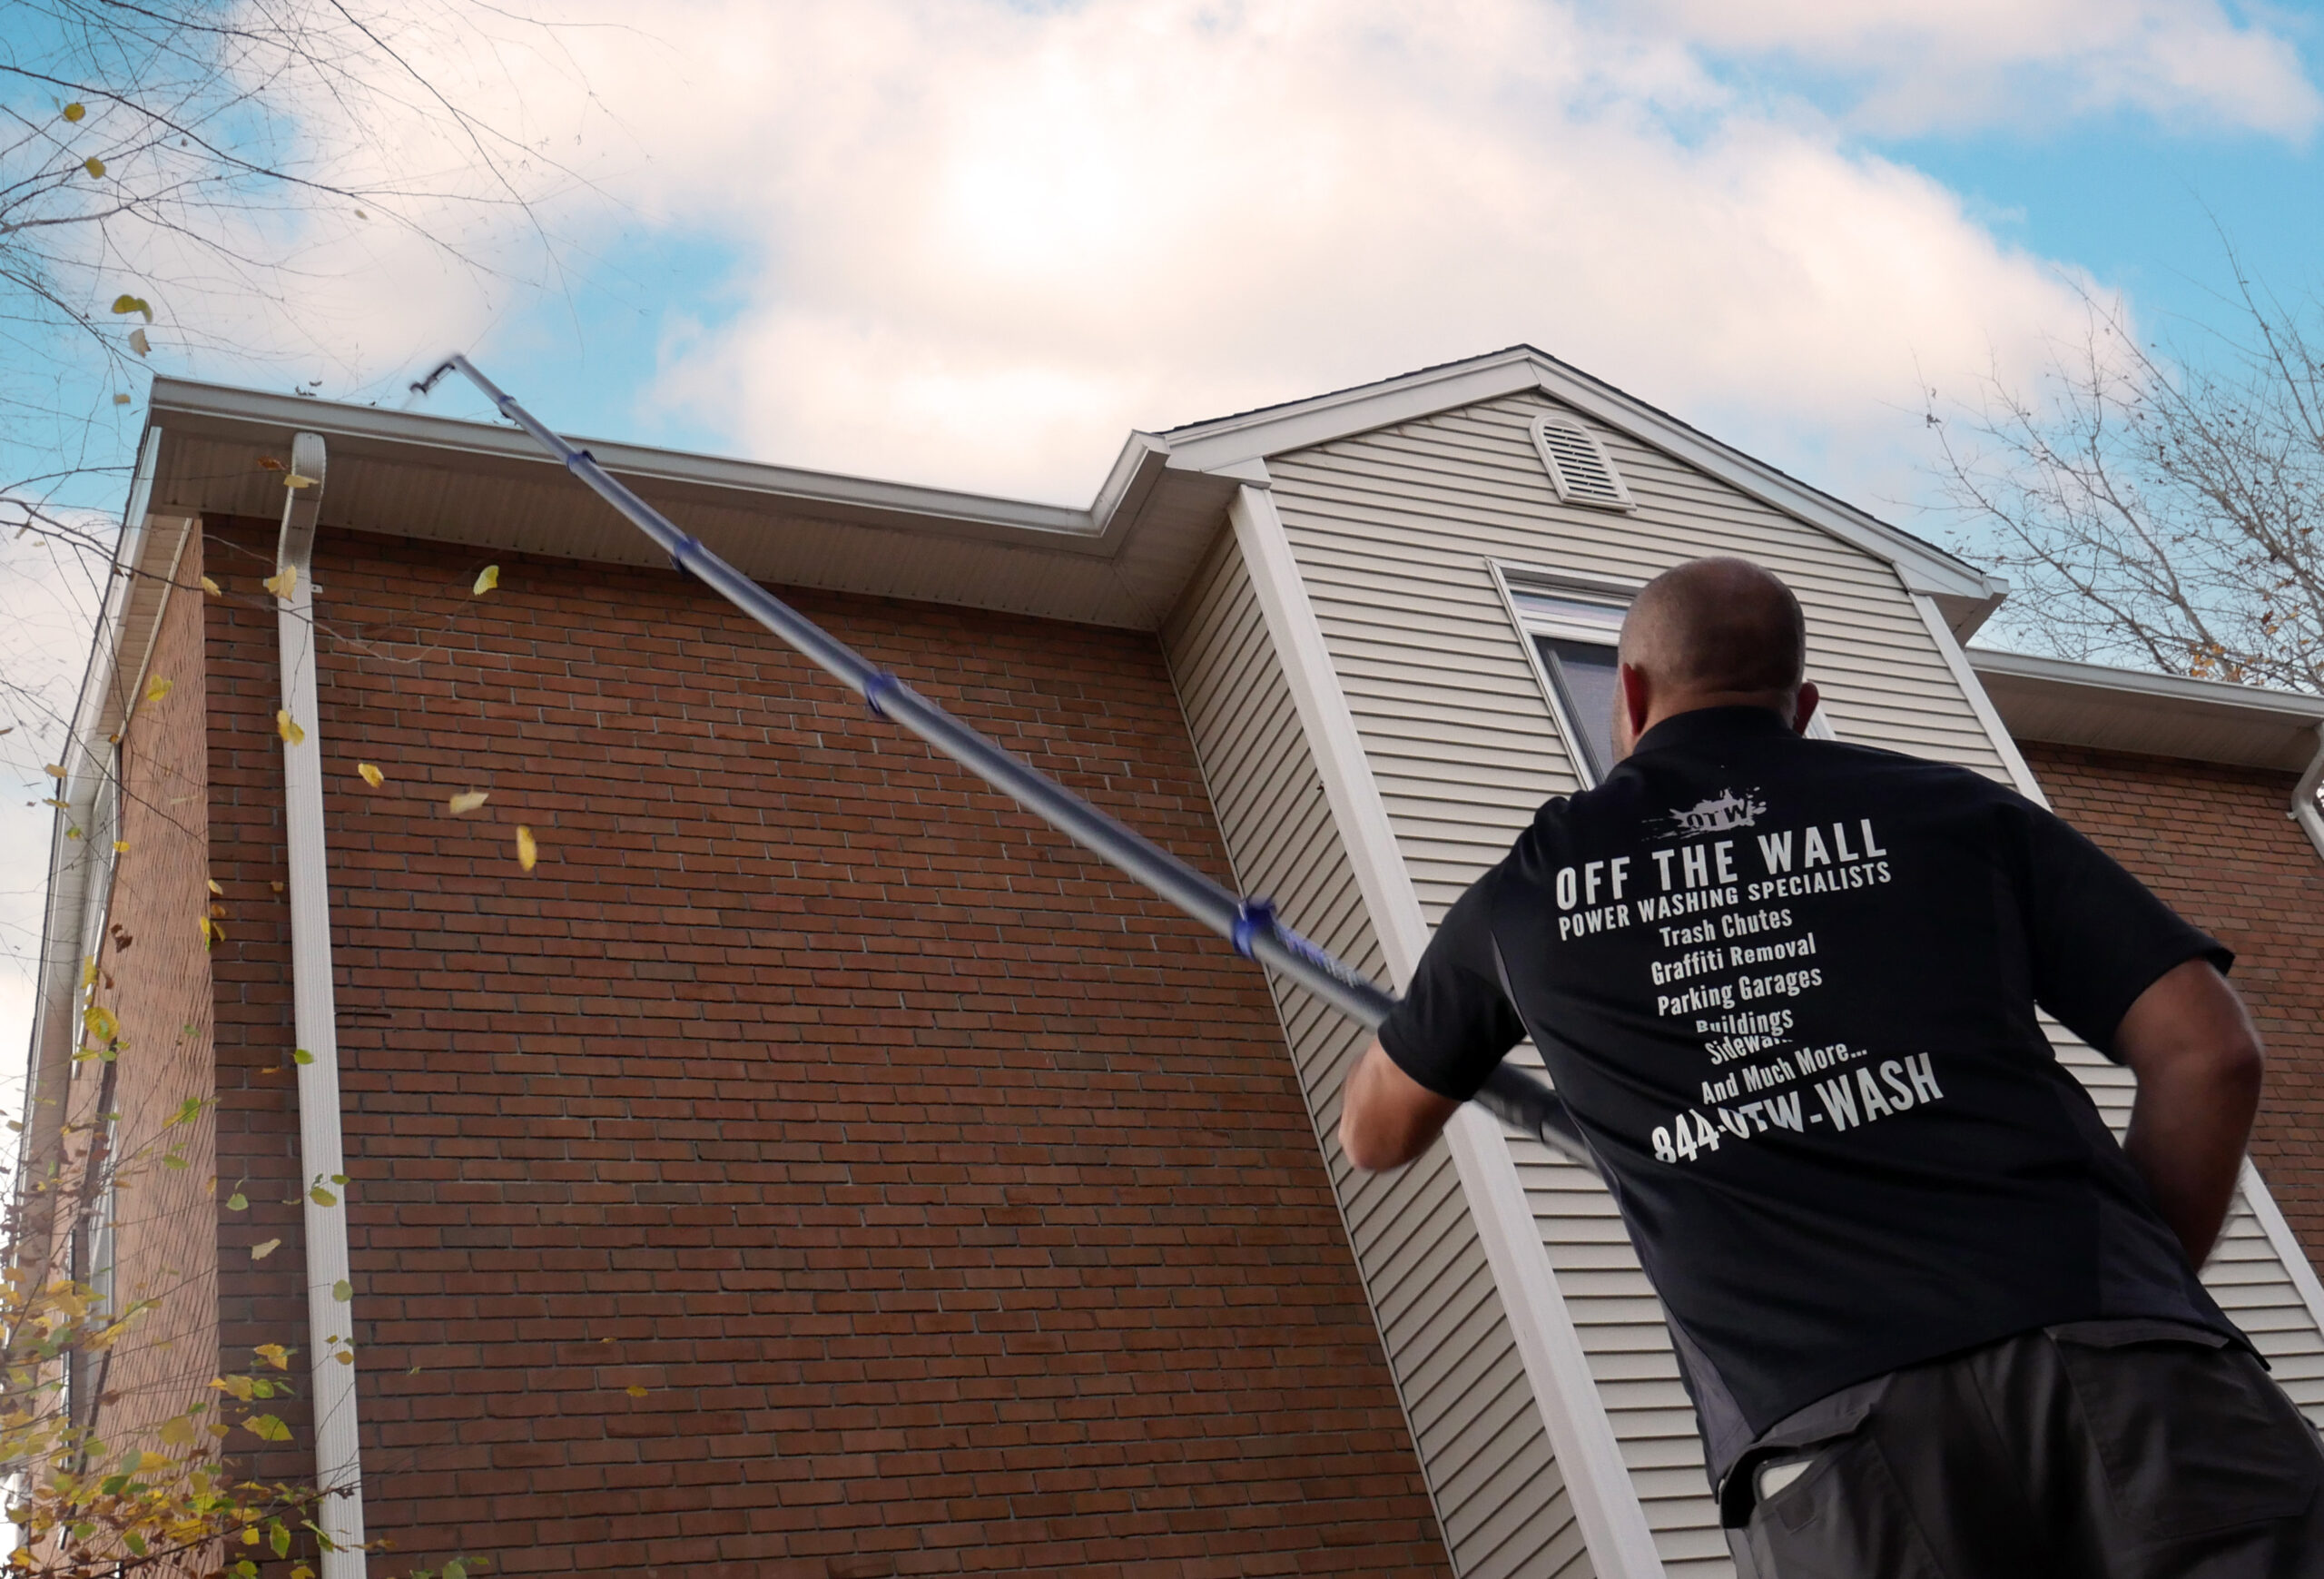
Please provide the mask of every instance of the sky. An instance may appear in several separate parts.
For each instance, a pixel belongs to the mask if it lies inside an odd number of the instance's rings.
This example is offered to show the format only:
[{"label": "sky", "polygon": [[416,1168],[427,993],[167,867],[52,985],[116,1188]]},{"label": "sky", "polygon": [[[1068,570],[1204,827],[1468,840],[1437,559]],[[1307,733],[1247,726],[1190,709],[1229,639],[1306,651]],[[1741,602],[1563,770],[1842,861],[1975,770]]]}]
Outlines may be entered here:
[{"label": "sky", "polygon": [[[2324,286],[2324,11],[2197,0],[1773,0],[1747,7],[1716,0],[673,0],[645,7],[542,5],[547,34],[509,24],[486,48],[434,32],[407,41],[429,76],[527,143],[528,213],[414,200],[391,217],[322,207],[251,239],[295,248],[295,273],[157,304],[153,370],[389,404],[446,350],[460,347],[553,424],[584,434],[1042,499],[1086,503],[1131,429],[1157,429],[1527,341],[1905,528],[1937,536],[1926,408],[1974,404],[1993,381],[2029,390],[2096,300],[2167,343],[2221,316],[2230,244],[2247,271],[2292,299]],[[48,830],[40,768],[56,743],[31,718],[0,742],[0,770],[24,792],[0,807],[0,1046],[24,1034]],[[19,541],[0,549],[0,615],[10,676],[70,691],[85,658],[87,575]],[[484,179],[440,127],[385,125],[369,150],[314,132],[320,162],[399,157],[458,182]],[[110,440],[125,453],[143,410],[136,385]],[[0,432],[0,470],[34,470],[19,438]],[[109,260],[128,290],[169,261]],[[478,402],[448,383],[428,409],[473,415]],[[81,502],[118,509],[108,481]]]}]

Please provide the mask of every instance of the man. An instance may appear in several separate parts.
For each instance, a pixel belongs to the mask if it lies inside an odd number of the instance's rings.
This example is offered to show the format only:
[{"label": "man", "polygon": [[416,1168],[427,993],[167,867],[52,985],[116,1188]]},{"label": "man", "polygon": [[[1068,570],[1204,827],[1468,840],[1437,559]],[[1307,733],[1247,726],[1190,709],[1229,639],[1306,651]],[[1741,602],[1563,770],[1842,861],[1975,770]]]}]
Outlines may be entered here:
[{"label": "man", "polygon": [[[1504,860],[1455,903],[1346,1090],[1340,1137],[1358,1167],[1396,1168],[1418,1155],[1517,1041],[1531,1036],[1597,1160],[1667,1311],[1738,1568],[1756,1579],[2219,1579],[2324,1574],[2324,1458],[2315,1436],[2196,1278],[2228,1211],[2260,1086],[2260,1045],[2223,971],[2232,959],[2054,816],[1978,775],[1883,751],[1803,738],[1818,695],[1803,678],[1805,620],[1787,587],[1744,560],[1682,564],[1641,592],[1621,632],[1612,771],[1601,786],[1546,804]],[[2137,1076],[2130,1138],[2120,1146],[2038,1028],[2037,1005]]]}]

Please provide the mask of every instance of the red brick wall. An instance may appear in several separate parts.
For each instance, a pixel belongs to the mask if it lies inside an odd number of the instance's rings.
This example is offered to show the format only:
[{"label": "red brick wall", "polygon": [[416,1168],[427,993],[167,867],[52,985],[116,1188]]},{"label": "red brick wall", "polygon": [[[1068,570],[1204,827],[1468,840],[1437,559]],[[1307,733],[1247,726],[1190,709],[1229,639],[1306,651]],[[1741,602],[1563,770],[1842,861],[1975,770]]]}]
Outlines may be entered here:
[{"label": "red brick wall", "polygon": [[[137,1443],[144,1428],[214,1397],[207,1385],[217,1373],[217,1213],[211,1114],[181,1119],[186,1102],[212,1096],[209,959],[199,925],[209,909],[202,746],[205,715],[202,544],[190,537],[157,636],[148,672],[170,686],[158,699],[141,695],[121,738],[121,851],[110,895],[99,997],[118,1015],[123,1044],[112,1074],[120,1187],[115,1200],[118,1301],[153,1301],[103,1364],[106,1404],[97,1422],[110,1444]],[[77,1066],[73,1090],[92,1113],[103,1067],[92,1060]],[[254,1363],[247,1351],[231,1362],[238,1370]],[[134,686],[139,676],[124,671],[119,683]]]},{"label": "red brick wall", "polygon": [[2057,811],[2239,955],[2233,976],[2269,1045],[2269,1071],[2251,1153],[2312,1261],[2324,1255],[2324,859],[2287,814],[2296,775],[2027,742],[2020,746]]},{"label": "red brick wall", "polygon": [[[502,1574],[620,1571],[788,1576],[1027,1571],[1154,1574],[1443,1573],[1442,1544],[1264,983],[1221,944],[890,727],[704,590],[670,575],[502,556],[499,590],[470,596],[483,554],[329,532],[315,567],[369,1515],[407,1564],[480,1553]],[[805,610],[1019,752],[1216,874],[1226,865],[1161,654],[1147,637],[945,608],[802,593]],[[225,1257],[222,1334],[231,1351],[300,1324],[294,1130],[283,916],[261,903],[239,909],[217,953],[222,1169],[263,1181]],[[272,616],[256,593],[272,529],[235,522],[210,633],[213,862],[232,891],[260,893],[282,874]],[[513,859],[517,823],[539,838],[537,871]],[[281,1234],[285,1249],[253,1268],[244,1241]],[[492,800],[456,819],[446,798],[475,787]]]}]

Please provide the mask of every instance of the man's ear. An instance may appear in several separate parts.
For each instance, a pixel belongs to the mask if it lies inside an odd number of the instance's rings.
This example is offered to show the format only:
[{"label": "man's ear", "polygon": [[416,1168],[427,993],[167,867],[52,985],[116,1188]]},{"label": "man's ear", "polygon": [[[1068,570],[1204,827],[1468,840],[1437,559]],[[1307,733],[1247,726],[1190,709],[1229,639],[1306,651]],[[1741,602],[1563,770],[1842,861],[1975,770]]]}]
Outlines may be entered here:
[{"label": "man's ear", "polygon": [[1812,682],[1803,682],[1797,692],[1792,724],[1794,733],[1805,735],[1820,702],[1820,694],[1817,686]]},{"label": "man's ear", "polygon": [[1652,704],[1652,684],[1646,672],[1629,662],[1618,665],[1613,727],[1614,756],[1618,761],[1630,755],[1640,735],[1644,733]]}]

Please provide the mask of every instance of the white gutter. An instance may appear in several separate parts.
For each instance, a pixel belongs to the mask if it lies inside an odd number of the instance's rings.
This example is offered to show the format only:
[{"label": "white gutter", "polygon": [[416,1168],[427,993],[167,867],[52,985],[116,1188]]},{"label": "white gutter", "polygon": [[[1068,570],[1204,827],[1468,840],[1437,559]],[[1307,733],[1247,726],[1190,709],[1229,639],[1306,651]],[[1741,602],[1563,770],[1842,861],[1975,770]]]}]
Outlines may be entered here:
[{"label": "white gutter", "polygon": [[[162,430],[149,426],[142,446],[115,553],[103,590],[88,666],[59,763],[67,772],[54,796],[66,804],[54,815],[32,1038],[30,1042],[17,1187],[19,1205],[25,1204],[32,1183],[26,1169],[40,1166],[64,1117],[62,1086],[78,1035],[83,945],[91,907],[107,903],[91,879],[97,867],[87,837],[99,789],[112,769],[104,724],[118,679],[118,652],[147,532],[146,512],[159,457]],[[83,838],[68,837],[70,829],[82,829]]]},{"label": "white gutter", "polygon": [[[1443,1133],[1595,1572],[1602,1579],[1664,1579],[1649,1524],[1522,1188],[1506,1137],[1499,1123],[1473,1104],[1463,1104]],[[1428,927],[1270,491],[1246,484],[1230,507],[1230,519],[1330,806],[1391,973],[1400,986],[1409,982],[1430,937]]]},{"label": "white gutter", "polygon": [[302,1169],[303,1221],[317,1487],[325,1494],[313,1516],[333,1546],[320,1556],[322,1579],[365,1579],[364,1535],[349,1247],[325,837],[310,564],[326,464],[325,440],[318,434],[301,431],[294,437],[276,573],[293,576],[289,597],[277,598],[283,707],[303,739],[283,741],[295,1037],[305,1056],[297,1065]]}]

